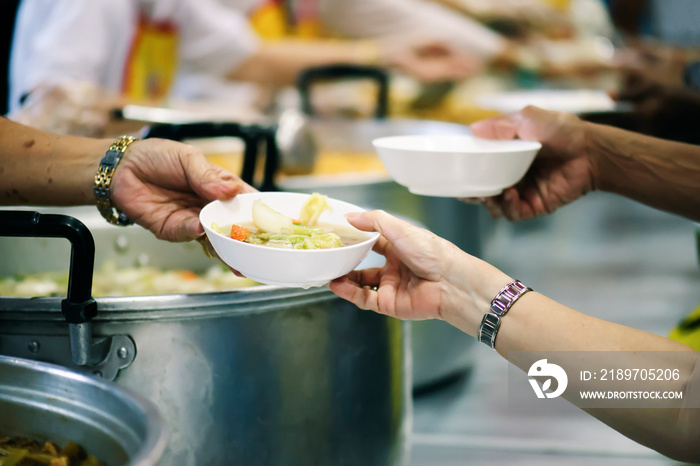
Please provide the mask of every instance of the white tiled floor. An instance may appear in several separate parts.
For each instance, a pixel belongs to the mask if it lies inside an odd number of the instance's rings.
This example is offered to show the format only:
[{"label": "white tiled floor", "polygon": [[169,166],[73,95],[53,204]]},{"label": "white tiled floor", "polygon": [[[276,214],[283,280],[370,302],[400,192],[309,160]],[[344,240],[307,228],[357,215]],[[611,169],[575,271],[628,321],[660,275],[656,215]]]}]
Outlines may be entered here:
[{"label": "white tiled floor", "polygon": [[[484,258],[544,294],[577,310],[612,321],[663,335],[684,315],[700,304],[700,279],[693,224],[687,220],[657,211],[617,196],[595,192],[546,218],[516,223],[486,221],[484,231]],[[562,400],[544,412],[525,406],[509,406],[507,394],[507,363],[483,345],[478,345],[474,368],[468,378],[415,398],[411,466],[494,465],[670,465],[675,463],[630,440]]]}]

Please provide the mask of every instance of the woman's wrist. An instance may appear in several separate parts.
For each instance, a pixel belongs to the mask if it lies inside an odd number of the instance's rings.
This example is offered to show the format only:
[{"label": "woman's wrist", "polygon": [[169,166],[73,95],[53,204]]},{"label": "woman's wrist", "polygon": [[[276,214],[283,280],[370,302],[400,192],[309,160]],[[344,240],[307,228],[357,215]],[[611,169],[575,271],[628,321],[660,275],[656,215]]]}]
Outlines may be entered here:
[{"label": "woman's wrist", "polygon": [[475,337],[484,314],[489,312],[491,301],[502,288],[513,279],[498,269],[479,259],[460,251],[459,257],[452,260],[450,270],[446,272],[445,297],[440,309],[441,318],[452,325]]}]

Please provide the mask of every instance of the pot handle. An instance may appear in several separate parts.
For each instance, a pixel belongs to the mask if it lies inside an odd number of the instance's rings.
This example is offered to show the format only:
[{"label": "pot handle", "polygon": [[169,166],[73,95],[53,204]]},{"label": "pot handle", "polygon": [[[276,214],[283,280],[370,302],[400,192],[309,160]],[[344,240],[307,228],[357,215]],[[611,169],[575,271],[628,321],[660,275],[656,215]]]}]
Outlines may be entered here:
[{"label": "pot handle", "polygon": [[[245,182],[253,186],[260,140],[267,140],[267,135],[270,129],[265,126],[254,124],[249,125],[232,122],[199,122],[195,123],[175,124],[155,124],[146,128],[142,134],[142,138],[160,138],[181,141],[187,139],[196,139],[216,137],[238,137],[244,142],[244,156],[241,179]],[[265,178],[260,188],[262,190],[275,184],[267,179],[272,179],[276,169],[277,157],[272,159],[270,153],[271,149],[267,149],[265,165]],[[267,172],[271,172],[269,178]]]},{"label": "pot handle", "polygon": [[336,80],[361,79],[370,79],[376,81],[379,88],[377,104],[374,116],[378,119],[385,119],[388,115],[389,85],[389,75],[385,70],[375,67],[359,65],[337,64],[339,65],[320,66],[307,69],[301,72],[297,80],[297,88],[300,92],[302,111],[308,115],[314,115],[315,111],[311,103],[311,86],[319,81]]},{"label": "pot handle", "polygon": [[279,167],[281,157],[279,147],[277,141],[277,126],[272,126],[270,127],[264,128],[262,139],[265,144],[266,156],[262,183],[260,186],[260,191],[278,191],[279,189],[275,182],[276,175]]},{"label": "pot handle", "polygon": [[0,211],[0,236],[19,237],[48,237],[69,239],[71,246],[71,254],[68,289],[66,298],[61,303],[62,313],[69,325],[72,358],[74,363],[78,365],[88,364],[90,357],[91,335],[90,320],[97,315],[97,305],[91,294],[95,249],[94,239],[86,226],[78,220],[69,216],[54,214],[42,214],[31,211]]}]

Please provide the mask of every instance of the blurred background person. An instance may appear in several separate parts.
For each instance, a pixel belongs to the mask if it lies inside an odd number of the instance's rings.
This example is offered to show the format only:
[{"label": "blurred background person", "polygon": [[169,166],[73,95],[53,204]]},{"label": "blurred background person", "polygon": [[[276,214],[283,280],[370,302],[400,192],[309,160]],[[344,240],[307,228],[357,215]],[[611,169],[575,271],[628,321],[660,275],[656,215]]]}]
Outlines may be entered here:
[{"label": "blurred background person", "polygon": [[[434,2],[423,0],[361,0],[350,2],[335,0],[217,0],[224,6],[248,18],[252,27],[264,44],[258,57],[251,58],[241,72],[246,80],[276,85],[293,83],[299,71],[310,65],[303,55],[319,54],[318,44],[323,41],[328,52],[336,55],[325,62],[358,63],[353,57],[346,59],[336,49],[342,40],[362,44],[364,56],[360,63],[381,66],[389,64],[395,69],[423,81],[440,81],[463,78],[481,70],[484,64],[506,53],[509,45],[507,40],[476,21],[448,9]],[[230,79],[223,81],[208,73],[193,73],[189,70],[181,74],[176,87],[177,95],[199,98],[215,96],[232,88]],[[451,60],[437,60],[438,56],[447,58],[451,54],[463,57],[462,63]],[[296,62],[294,66],[282,65],[286,59]],[[272,53],[276,48],[284,57]],[[276,70],[276,76],[271,76],[270,70]],[[426,59],[431,56],[436,59],[432,62]],[[467,58],[471,59],[471,74]]]},{"label": "blurred background person", "polygon": [[648,1],[608,0],[610,13],[618,34],[618,56],[621,72],[620,83],[615,98],[632,106],[629,114],[601,120],[601,122],[614,124],[633,130],[658,137],[697,144],[700,140],[694,129],[695,122],[700,115],[700,67],[697,63],[700,59],[700,30],[697,20],[700,15],[700,3],[684,0]]},{"label": "blurred background person", "polygon": [[[404,18],[403,27],[417,34],[396,36],[396,29],[381,34],[382,28],[360,30],[351,39],[321,40],[290,40],[271,32],[275,27],[254,26],[255,19],[264,16],[265,4],[251,14],[245,5],[232,6],[216,0],[134,0],[126,2],[113,0],[23,0],[17,16],[12,53],[10,79],[10,116],[20,121],[58,131],[96,134],[103,128],[108,117],[107,109],[119,106],[122,100],[157,103],[172,95],[194,96],[203,92],[187,76],[208,76],[219,82],[226,80],[269,86],[281,86],[293,83],[299,71],[312,66],[337,63],[366,64],[398,69],[423,81],[439,81],[472,75],[480,69],[482,60],[502,52],[507,43],[497,35],[480,25],[444,12],[434,12],[418,0],[409,8],[404,3],[387,0],[376,23],[393,24],[392,8],[398,18]],[[463,39],[473,45],[469,51],[444,41],[442,18],[452,23],[451,31],[461,30]],[[238,102],[243,104],[255,94],[244,88]],[[432,28],[414,27],[432,15]],[[355,13],[350,8],[347,12],[335,11],[332,16],[344,13],[349,18]],[[347,22],[339,21],[340,33],[346,32]],[[275,39],[262,40],[258,29]],[[367,16],[353,24],[368,25]],[[257,23],[270,23],[259,18]]]}]

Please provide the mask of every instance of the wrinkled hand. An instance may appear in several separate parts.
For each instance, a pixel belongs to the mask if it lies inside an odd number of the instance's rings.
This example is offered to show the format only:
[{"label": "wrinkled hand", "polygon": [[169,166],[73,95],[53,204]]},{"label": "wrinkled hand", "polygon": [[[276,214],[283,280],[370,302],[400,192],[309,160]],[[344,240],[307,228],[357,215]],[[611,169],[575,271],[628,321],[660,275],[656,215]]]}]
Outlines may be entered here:
[{"label": "wrinkled hand", "polygon": [[476,199],[464,199],[468,202],[483,202],[494,219],[504,217],[512,221],[548,214],[582,196],[594,188],[594,164],[589,156],[586,144],[586,124],[573,115],[561,112],[546,111],[535,107],[528,107],[513,115],[499,116],[472,124],[471,129],[475,136],[493,139],[508,139],[517,138],[542,142],[543,146],[526,175],[518,184],[505,190],[502,194],[493,197]]},{"label": "wrinkled hand", "polygon": [[334,293],[363,309],[367,309],[400,319],[419,320],[435,318],[441,318],[441,307],[444,302],[450,267],[452,263],[450,257],[459,251],[455,246],[425,230],[418,228],[381,211],[347,214],[348,221],[358,229],[366,231],[377,231],[382,234],[373,249],[387,259],[384,267],[355,271],[331,282],[329,286]]},{"label": "wrinkled hand", "polygon": [[436,82],[456,80],[476,75],[483,69],[483,61],[478,58],[460,53],[447,43],[440,41],[431,40],[408,45],[402,44],[385,44],[381,61],[386,65],[395,67],[407,74],[423,82]]},{"label": "wrinkled hand", "polygon": [[113,204],[138,224],[148,229],[160,239],[172,241],[189,241],[203,234],[204,230],[199,221],[199,213],[202,207],[211,201],[232,199],[239,192],[254,192],[255,190],[234,175],[220,167],[207,161],[201,151],[192,146],[172,141],[156,139],[149,139],[135,142],[128,148],[114,174],[111,186],[111,199]]}]

